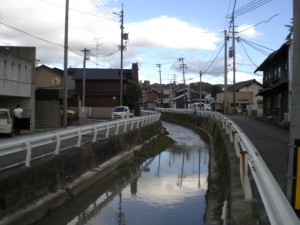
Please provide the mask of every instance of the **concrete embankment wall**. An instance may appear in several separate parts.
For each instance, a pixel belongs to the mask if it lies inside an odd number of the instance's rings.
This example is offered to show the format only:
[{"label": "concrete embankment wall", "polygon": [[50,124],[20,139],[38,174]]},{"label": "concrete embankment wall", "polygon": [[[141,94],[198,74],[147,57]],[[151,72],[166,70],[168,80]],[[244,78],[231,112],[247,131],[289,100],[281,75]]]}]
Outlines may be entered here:
[{"label": "concrete embankment wall", "polygon": [[227,143],[226,139],[222,136],[222,133],[219,124],[208,118],[201,117],[197,117],[188,114],[184,114],[162,113],[161,119],[167,121],[177,123],[189,127],[199,134],[201,138],[205,140],[210,144],[209,159],[209,166],[208,189],[206,195],[206,206],[205,223],[213,225],[221,224],[221,217],[223,202],[229,198],[230,188],[230,164],[227,153],[226,149]]},{"label": "concrete embankment wall", "polygon": [[177,123],[192,128],[210,143],[210,148],[208,185],[208,189],[206,195],[206,209],[205,220],[206,224],[215,225],[224,224],[221,218],[223,205],[225,200],[229,202],[226,216],[222,219],[233,225],[247,225],[258,224],[257,219],[254,214],[253,203],[254,202],[245,200],[239,174],[239,160],[236,155],[233,144],[231,143],[227,134],[220,124],[211,119],[202,117],[196,117],[192,115],[171,113],[162,113],[161,119],[167,121]]},{"label": "concrete embankment wall", "polygon": [[[11,213],[16,214],[16,211],[34,204],[37,205],[37,200],[47,195],[56,193],[60,196],[58,189],[65,195],[64,199],[71,195],[77,194],[97,180],[91,182],[91,179],[86,179],[83,185],[77,185],[78,189],[69,187],[79,177],[91,171],[100,170],[99,165],[111,160],[115,166],[110,168],[110,170],[114,169],[117,165],[113,160],[119,156],[126,155],[135,147],[141,145],[148,140],[160,133],[162,128],[160,122],[155,123],[123,134],[115,136],[93,143],[86,144],[80,147],[76,147],[62,152],[58,155],[54,155],[38,161],[29,168],[24,167],[1,173],[0,176],[0,219]],[[99,179],[110,171],[106,170],[101,170],[102,175],[95,176]],[[56,201],[62,201],[63,197],[57,197]],[[74,192],[70,193],[71,188]],[[56,202],[57,206],[60,203]]]}]

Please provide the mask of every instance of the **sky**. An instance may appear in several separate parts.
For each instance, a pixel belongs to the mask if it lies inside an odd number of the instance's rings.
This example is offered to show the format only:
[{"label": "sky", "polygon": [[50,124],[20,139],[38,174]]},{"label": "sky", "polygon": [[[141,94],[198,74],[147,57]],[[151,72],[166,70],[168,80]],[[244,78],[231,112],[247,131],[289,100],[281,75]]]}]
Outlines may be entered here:
[{"label": "sky", "polygon": [[[284,43],[289,30],[285,25],[291,25],[292,11],[292,0],[167,0],[76,0],[69,0],[69,18],[68,41],[69,45],[68,60],[68,67],[83,68],[83,50],[87,49],[91,51],[90,59],[86,63],[86,68],[120,68],[120,14],[123,4],[124,22],[124,33],[128,33],[129,38],[126,42],[123,61],[124,68],[131,68],[132,63],[139,63],[139,80],[165,84],[172,82],[183,83],[184,79],[186,83],[199,82],[201,73],[201,81],[213,84],[224,84],[224,31],[227,30],[227,48],[233,45],[232,30],[229,28],[232,14],[234,11],[236,62],[236,82],[252,79],[262,82],[262,77],[260,73],[254,74],[254,70],[265,60],[270,53],[278,49]],[[0,46],[31,46],[36,47],[36,57],[38,65],[45,65],[62,69],[64,64],[65,10],[66,1],[61,0],[0,0]],[[228,84],[233,83],[232,58],[228,58],[227,65],[227,76]],[[182,68],[184,63],[184,75]]]}]

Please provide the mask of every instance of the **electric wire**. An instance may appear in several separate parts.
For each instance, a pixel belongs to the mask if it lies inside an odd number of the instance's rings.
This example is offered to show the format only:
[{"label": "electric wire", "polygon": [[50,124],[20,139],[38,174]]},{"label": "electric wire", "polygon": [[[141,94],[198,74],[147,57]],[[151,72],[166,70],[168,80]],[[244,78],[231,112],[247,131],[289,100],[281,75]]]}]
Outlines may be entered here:
[{"label": "electric wire", "polygon": [[[82,14],[91,16],[96,17],[107,20],[112,20],[110,21],[118,22],[117,20],[113,19],[112,19],[108,17],[101,16],[90,13],[75,9],[71,8],[68,9],[71,11],[77,12]],[[44,2],[45,2],[45,3],[53,5],[61,8],[65,8],[65,6],[53,3],[46,0],[39,0]]]},{"label": "electric wire", "polygon": [[255,25],[248,27],[243,30],[239,31],[239,33],[243,32],[247,30],[257,26],[263,23],[267,23],[273,18],[279,15],[278,13],[272,16],[267,20],[263,21],[260,22],[255,24]]},{"label": "electric wire", "polygon": [[272,0],[254,0],[252,1],[238,9],[234,11],[234,16],[237,17],[243,15],[252,11],[266,4]]},{"label": "electric wire", "polygon": [[211,67],[215,62],[217,58],[221,52],[224,47],[225,44],[223,44],[219,51],[208,67],[204,70],[203,74],[205,74]]},{"label": "electric wire", "polygon": [[102,12],[108,16],[112,15],[112,11],[108,10],[103,4],[102,1],[97,0],[93,0],[97,8]]},{"label": "electric wire", "polygon": [[[64,45],[50,41],[48,40],[37,36],[24,31],[20,29],[5,23],[1,21],[0,20],[0,24],[1,24],[9,28],[24,34],[31,37],[47,43],[53,45],[64,48]],[[119,48],[118,46],[116,47],[115,47],[113,51],[107,54],[99,56],[102,58],[109,57],[113,55],[117,52],[118,52]],[[76,55],[80,57],[82,57],[82,54],[81,54],[69,47],[68,50]],[[94,62],[91,60],[90,60],[92,63],[97,65],[98,67],[98,63]]]},{"label": "electric wire", "polygon": [[250,57],[244,46],[242,41],[240,42],[243,49],[247,57],[252,63],[257,69],[257,66]]},{"label": "electric wire", "polygon": [[[248,45],[254,49],[262,53],[263,54],[268,55],[276,50],[271,49],[255,43],[248,40],[247,40],[240,38],[240,42],[241,41]],[[267,50],[264,50],[265,49]]]}]

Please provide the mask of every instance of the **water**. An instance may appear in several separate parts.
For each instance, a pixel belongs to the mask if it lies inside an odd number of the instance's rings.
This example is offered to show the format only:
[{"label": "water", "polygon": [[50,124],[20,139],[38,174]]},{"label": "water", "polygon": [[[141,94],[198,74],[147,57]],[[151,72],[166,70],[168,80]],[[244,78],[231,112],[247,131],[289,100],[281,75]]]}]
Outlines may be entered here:
[{"label": "water", "polygon": [[169,225],[167,224],[177,225],[186,224],[191,225],[195,224],[200,225],[205,223],[203,221],[205,209],[205,195],[207,188],[208,160],[208,146],[192,130],[176,125],[169,123],[163,123],[170,134],[169,136],[175,140],[176,144],[155,157],[147,160],[141,165],[139,170],[135,169],[118,181],[103,183],[95,186],[75,199],[69,204],[54,212],[37,224],[98,225]]}]

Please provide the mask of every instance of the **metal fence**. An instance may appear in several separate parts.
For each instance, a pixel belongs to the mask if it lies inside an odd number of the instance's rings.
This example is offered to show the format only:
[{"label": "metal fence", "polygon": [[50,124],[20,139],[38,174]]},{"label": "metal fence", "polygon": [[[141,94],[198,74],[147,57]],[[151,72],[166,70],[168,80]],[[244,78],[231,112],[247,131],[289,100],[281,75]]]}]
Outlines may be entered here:
[{"label": "metal fence", "polygon": [[112,135],[117,135],[132,130],[137,129],[160,120],[160,113],[153,111],[147,111],[143,110],[142,115],[128,119],[124,119],[88,124],[75,127],[70,127],[49,132],[38,133],[36,134],[17,137],[9,140],[3,141],[0,144],[0,159],[1,161],[0,170],[8,169],[8,168],[23,164],[27,167],[30,167],[32,160],[44,157],[48,155],[58,154],[63,150],[76,146],[78,147],[87,142],[94,142],[102,138],[107,138]]},{"label": "metal fence", "polygon": [[241,129],[231,120],[222,114],[216,112],[195,110],[189,109],[157,108],[156,111],[163,112],[192,115],[210,118],[221,124],[223,128],[225,128],[227,134],[229,135],[230,141],[234,143],[234,146],[237,157],[240,158],[240,173],[245,199],[252,199],[252,193],[248,175],[248,168],[250,168],[251,173],[258,189],[269,218],[271,225],[277,225],[288,224],[295,225],[300,224],[299,220],[292,207],[268,168],[258,151]]}]

